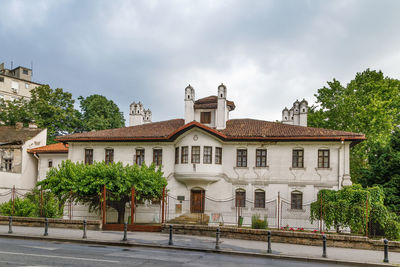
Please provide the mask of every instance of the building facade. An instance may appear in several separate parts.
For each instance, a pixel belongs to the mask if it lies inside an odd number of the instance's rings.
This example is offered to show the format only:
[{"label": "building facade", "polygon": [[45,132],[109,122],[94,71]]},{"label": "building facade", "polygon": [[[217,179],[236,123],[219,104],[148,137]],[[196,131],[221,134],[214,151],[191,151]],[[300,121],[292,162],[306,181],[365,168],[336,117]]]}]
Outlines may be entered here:
[{"label": "building facade", "polygon": [[17,99],[22,98],[30,99],[31,95],[30,91],[36,87],[42,85],[32,81],[32,70],[28,68],[19,66],[15,68],[11,69],[6,69],[4,63],[0,63],[0,98],[6,101],[8,100],[12,101]]},{"label": "building facade", "polygon": [[5,193],[10,191],[10,189],[14,187],[22,193],[32,189],[36,184],[38,175],[36,166],[36,160],[33,155],[29,154],[27,150],[46,145],[47,131],[46,129],[38,129],[35,125],[30,125],[30,127],[23,127],[21,122],[15,126],[0,126],[0,202],[7,201],[10,199],[10,195]]},{"label": "building facade", "polygon": [[[153,162],[161,167],[168,181],[168,203],[167,218],[170,220],[185,214],[207,214],[211,221],[222,219],[226,224],[236,223],[239,217],[244,217],[244,224],[251,224],[251,215],[258,214],[267,217],[270,225],[274,225],[276,217],[286,213],[287,224],[291,225],[301,218],[308,221],[307,205],[316,199],[319,189],[339,189],[343,186],[351,185],[349,159],[350,147],[365,139],[363,134],[299,126],[308,120],[297,118],[295,123],[281,123],[249,119],[229,119],[229,113],[235,109],[234,102],[227,100],[227,88],[222,83],[217,89],[217,95],[196,100],[194,90],[191,86],[185,87],[184,118],[151,123],[144,123],[129,127],[74,134],[57,138],[58,140],[69,145],[68,158],[74,162],[85,162],[89,164],[95,161],[119,161],[125,164],[140,164]],[[302,107],[307,102],[302,101],[297,104]]]}]

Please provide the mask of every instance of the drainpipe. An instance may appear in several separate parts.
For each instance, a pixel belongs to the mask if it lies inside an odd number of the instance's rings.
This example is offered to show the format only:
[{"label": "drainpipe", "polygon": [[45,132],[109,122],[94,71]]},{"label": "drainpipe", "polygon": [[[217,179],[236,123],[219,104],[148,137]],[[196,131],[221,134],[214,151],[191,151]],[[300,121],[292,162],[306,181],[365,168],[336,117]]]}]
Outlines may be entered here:
[{"label": "drainpipe", "polygon": [[33,155],[37,160],[37,171],[36,184],[38,181],[39,171],[40,167],[39,160],[39,155],[37,153],[33,153]]},{"label": "drainpipe", "polygon": [[[341,139],[340,145],[338,149],[338,166],[337,170],[338,186],[338,190],[340,190],[341,189],[340,174],[341,159],[340,155],[341,153],[341,149],[344,148],[344,141],[345,140]],[[344,166],[343,167],[344,169]]]}]

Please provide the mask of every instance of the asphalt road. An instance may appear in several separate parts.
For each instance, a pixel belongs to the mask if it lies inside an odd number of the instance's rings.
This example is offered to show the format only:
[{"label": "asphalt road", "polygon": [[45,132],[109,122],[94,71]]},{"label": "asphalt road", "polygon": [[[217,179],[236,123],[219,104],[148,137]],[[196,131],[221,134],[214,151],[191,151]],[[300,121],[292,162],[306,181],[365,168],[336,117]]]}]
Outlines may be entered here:
[{"label": "asphalt road", "polygon": [[331,266],[327,264],[321,264],[306,262],[301,262],[255,257],[249,257],[200,252],[192,252],[179,250],[144,248],[130,248],[89,245],[43,241],[11,239],[3,238],[0,241],[0,266],[159,266],[230,266],[322,266]]}]

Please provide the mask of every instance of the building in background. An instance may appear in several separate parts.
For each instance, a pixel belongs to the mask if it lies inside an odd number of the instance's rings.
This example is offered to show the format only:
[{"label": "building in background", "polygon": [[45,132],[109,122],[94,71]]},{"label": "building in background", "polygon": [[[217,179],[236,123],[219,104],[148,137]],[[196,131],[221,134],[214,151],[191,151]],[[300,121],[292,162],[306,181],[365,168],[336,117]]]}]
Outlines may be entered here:
[{"label": "building in background", "polygon": [[32,69],[24,67],[19,66],[15,68],[9,69],[5,68],[5,64],[1,62],[0,67],[0,99],[7,100],[13,100],[18,99],[22,97],[30,100],[31,95],[30,91],[38,86],[42,85],[32,81]]},{"label": "building in background", "polygon": [[0,126],[0,189],[1,195],[0,202],[8,201],[10,199],[10,195],[4,195],[4,193],[14,187],[22,194],[32,189],[36,185],[37,179],[37,162],[33,155],[28,153],[28,150],[45,145],[46,145],[47,133],[47,129],[40,129],[32,124],[28,127],[23,127],[22,123],[17,123],[16,126]]}]

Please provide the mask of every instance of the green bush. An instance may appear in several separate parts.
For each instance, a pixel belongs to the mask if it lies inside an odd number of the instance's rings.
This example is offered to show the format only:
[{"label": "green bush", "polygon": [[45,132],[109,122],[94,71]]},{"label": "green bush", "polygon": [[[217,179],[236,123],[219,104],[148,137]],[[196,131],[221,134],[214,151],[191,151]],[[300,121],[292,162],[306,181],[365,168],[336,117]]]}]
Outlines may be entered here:
[{"label": "green bush", "polygon": [[264,220],[260,219],[260,215],[258,214],[256,214],[252,216],[252,229],[267,229],[268,226],[267,217],[264,217]]},{"label": "green bush", "polygon": [[42,207],[41,204],[41,199],[40,190],[34,189],[33,191],[25,195],[25,197],[23,198],[16,197],[14,201],[14,212],[13,209],[13,203],[11,199],[7,202],[0,204],[0,214],[4,216],[10,216],[33,217],[43,217],[54,218],[61,217],[63,213],[63,209],[64,205],[58,201],[56,197],[52,193],[48,192],[43,192],[43,196]]},{"label": "green bush", "polygon": [[400,221],[398,217],[395,213],[390,213],[386,222],[384,226],[384,233],[386,237],[387,238],[391,240],[400,240]]}]

